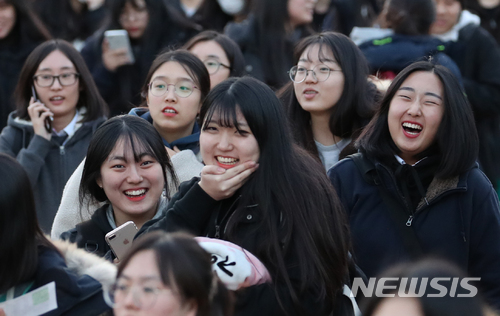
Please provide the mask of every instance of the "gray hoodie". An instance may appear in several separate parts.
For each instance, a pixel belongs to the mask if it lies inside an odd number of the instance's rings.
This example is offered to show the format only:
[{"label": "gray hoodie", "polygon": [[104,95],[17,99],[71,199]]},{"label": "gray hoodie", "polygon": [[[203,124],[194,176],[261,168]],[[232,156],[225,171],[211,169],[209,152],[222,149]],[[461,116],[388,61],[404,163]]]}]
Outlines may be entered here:
[{"label": "gray hoodie", "polygon": [[0,152],[14,157],[24,167],[28,174],[33,187],[39,223],[44,232],[49,233],[61,198],[65,183],[85,156],[92,136],[96,129],[105,121],[104,117],[89,122],[81,123],[86,109],[80,109],[74,134],[69,136],[64,145],[60,146],[53,140],[48,140],[34,133],[32,122],[17,118],[14,111],[9,116],[7,125],[0,134]]}]

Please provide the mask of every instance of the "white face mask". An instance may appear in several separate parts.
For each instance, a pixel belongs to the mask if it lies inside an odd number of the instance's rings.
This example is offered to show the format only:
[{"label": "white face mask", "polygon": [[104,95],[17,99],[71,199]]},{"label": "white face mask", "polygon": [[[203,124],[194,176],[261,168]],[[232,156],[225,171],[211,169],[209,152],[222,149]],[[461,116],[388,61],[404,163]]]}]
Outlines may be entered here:
[{"label": "white face mask", "polygon": [[217,0],[221,8],[226,14],[230,15],[234,15],[240,13],[244,8],[245,4],[245,0]]}]

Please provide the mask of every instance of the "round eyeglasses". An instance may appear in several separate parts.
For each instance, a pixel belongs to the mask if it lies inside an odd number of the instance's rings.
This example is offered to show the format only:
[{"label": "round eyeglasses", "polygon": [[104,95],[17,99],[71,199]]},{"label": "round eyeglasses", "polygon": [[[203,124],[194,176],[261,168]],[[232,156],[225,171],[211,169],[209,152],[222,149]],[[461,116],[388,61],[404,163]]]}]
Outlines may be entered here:
[{"label": "round eyeglasses", "polygon": [[194,89],[200,89],[191,82],[186,80],[178,82],[175,84],[168,84],[162,80],[155,80],[149,84],[149,89],[150,93],[154,96],[160,97],[164,95],[168,90],[168,86],[174,86],[174,91],[177,96],[184,98],[189,97],[193,93]]},{"label": "round eyeglasses", "polygon": [[56,78],[58,80],[60,85],[63,86],[70,86],[76,83],[78,78],[79,78],[80,74],[76,73],[66,73],[55,76],[47,74],[42,74],[33,76],[33,79],[39,87],[48,87],[52,86]]},{"label": "round eyeglasses", "polygon": [[121,280],[117,280],[114,284],[109,287],[103,287],[103,293],[105,302],[112,308],[121,307],[125,305],[129,295],[132,294],[132,297],[134,305],[143,310],[153,307],[157,299],[159,292],[170,291],[168,288],[161,288],[153,284],[137,284],[131,285],[129,282]]},{"label": "round eyeglasses", "polygon": [[331,71],[342,71],[338,70],[332,69],[327,66],[323,64],[321,64],[314,67],[313,69],[309,70],[302,66],[293,66],[288,72],[291,80],[295,83],[300,83],[304,81],[307,77],[308,73],[311,72],[313,76],[313,78],[319,82],[325,81],[329,78]]},{"label": "round eyeglasses", "polygon": [[230,70],[231,68],[231,67],[222,63],[215,59],[207,59],[203,61],[210,75],[212,75],[218,72],[220,68],[220,66],[222,66]]}]

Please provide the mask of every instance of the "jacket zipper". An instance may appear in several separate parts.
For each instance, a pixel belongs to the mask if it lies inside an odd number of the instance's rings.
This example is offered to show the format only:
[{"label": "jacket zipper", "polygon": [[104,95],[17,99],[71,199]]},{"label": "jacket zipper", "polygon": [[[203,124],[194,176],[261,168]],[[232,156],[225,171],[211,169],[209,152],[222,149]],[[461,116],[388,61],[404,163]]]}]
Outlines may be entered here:
[{"label": "jacket zipper", "polygon": [[[215,238],[220,239],[220,226],[217,220],[218,218],[218,213],[215,219],[215,227],[216,231],[215,234]],[[235,204],[241,197],[241,195],[237,198],[235,199],[228,210],[228,214],[227,212],[223,218],[222,217],[221,223],[224,221],[229,214],[231,209],[232,209]],[[230,216],[227,223],[229,223],[230,219],[233,217],[234,213],[233,211]],[[226,232],[227,224],[224,230],[224,234]],[[220,213],[220,208],[219,211]]]},{"label": "jacket zipper", "polygon": [[[409,208],[406,202],[406,201],[399,191],[396,180],[395,179],[391,172],[388,172],[392,180],[397,192],[398,192],[399,198],[403,200],[404,204],[409,212],[410,213],[407,221],[406,224],[407,227],[411,227],[413,221],[416,214],[420,213],[429,206],[435,201],[443,196],[448,194],[450,192],[464,190],[461,188],[455,188],[449,189],[440,193],[439,195],[434,198],[429,202],[425,196],[424,198],[427,204],[425,204],[419,209],[418,209],[414,212]],[[390,171],[389,170],[383,166],[386,170],[386,171]]]}]

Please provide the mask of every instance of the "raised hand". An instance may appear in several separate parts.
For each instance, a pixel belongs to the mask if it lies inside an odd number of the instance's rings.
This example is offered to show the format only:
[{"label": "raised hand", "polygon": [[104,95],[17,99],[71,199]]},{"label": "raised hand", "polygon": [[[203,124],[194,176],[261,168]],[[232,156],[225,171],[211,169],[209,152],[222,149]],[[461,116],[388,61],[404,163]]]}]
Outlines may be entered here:
[{"label": "raised hand", "polygon": [[248,179],[251,174],[258,168],[258,164],[253,161],[247,161],[247,162],[227,170],[214,165],[208,165],[204,167],[201,172],[201,179],[199,183],[200,187],[215,200],[222,200],[231,197]]}]

